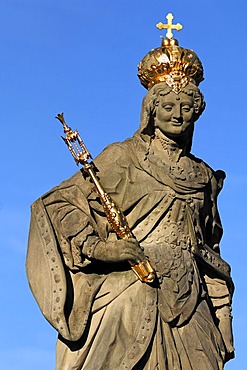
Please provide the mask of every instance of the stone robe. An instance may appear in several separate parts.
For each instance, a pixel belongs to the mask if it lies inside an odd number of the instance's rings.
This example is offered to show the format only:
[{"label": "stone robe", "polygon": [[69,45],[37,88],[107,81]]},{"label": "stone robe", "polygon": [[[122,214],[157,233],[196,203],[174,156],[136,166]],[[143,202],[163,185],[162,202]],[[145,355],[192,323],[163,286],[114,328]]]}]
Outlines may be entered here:
[{"label": "stone robe", "polygon": [[202,161],[181,149],[175,161],[172,153],[177,150],[175,143],[166,140],[165,146],[155,138],[138,133],[133,138],[108,146],[94,161],[102,185],[125,214],[131,229],[156,271],[157,279],[153,284],[141,283],[133,273],[128,263],[107,263],[90,259],[84,252],[101,240],[116,240],[116,236],[108,224],[98,197],[92,190],[93,185],[81,171],[49,192],[33,204],[27,263],[27,269],[31,288],[44,315],[59,333],[57,348],[57,370],[100,370],[125,369],[146,370],[197,370],[199,364],[200,370],[221,370],[228,354],[223,335],[219,329],[218,311],[226,307],[230,313],[231,297],[233,290],[229,266],[219,255],[219,243],[223,233],[217,209],[217,198],[224,177],[222,171],[214,171]]}]

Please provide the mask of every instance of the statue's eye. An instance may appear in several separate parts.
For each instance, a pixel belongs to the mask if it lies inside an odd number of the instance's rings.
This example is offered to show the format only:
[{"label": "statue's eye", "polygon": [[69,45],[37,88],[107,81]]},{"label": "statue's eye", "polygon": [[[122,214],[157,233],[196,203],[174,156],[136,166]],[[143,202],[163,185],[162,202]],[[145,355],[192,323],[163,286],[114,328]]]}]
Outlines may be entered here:
[{"label": "statue's eye", "polygon": [[190,111],[192,107],[189,105],[185,105],[183,106],[182,107],[183,111],[188,112]]},{"label": "statue's eye", "polygon": [[165,111],[170,112],[172,110],[172,106],[170,105],[164,105],[163,108]]}]

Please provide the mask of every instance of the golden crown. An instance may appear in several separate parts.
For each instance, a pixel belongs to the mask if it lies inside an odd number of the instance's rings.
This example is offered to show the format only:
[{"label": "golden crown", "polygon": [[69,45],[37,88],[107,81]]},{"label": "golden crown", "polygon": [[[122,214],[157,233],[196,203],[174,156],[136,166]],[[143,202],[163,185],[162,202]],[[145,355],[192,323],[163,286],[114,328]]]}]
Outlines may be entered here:
[{"label": "golden crown", "polygon": [[146,88],[149,89],[157,83],[164,82],[169,86],[170,86],[175,93],[179,93],[189,82],[191,82],[198,86],[203,79],[203,67],[200,60],[194,51],[180,47],[177,40],[173,38],[172,30],[175,29],[179,31],[182,29],[182,25],[178,23],[176,25],[172,24],[173,15],[170,12],[167,16],[168,23],[164,24],[160,22],[156,26],[160,29],[167,28],[166,38],[162,38],[162,43],[160,47],[152,50],[142,59],[138,66],[138,76],[142,85]]}]

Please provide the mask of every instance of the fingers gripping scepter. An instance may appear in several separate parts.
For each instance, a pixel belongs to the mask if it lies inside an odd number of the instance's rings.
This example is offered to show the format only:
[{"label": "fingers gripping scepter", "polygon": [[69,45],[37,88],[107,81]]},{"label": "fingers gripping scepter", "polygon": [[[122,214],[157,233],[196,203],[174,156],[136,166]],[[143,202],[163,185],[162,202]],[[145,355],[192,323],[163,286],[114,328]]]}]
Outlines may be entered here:
[{"label": "fingers gripping scepter", "polygon": [[[109,195],[105,192],[94,171],[92,162],[88,162],[92,158],[83,141],[80,136],[78,131],[73,131],[66,123],[62,112],[55,117],[62,123],[66,137],[62,137],[62,138],[70,151],[77,165],[81,164],[90,177],[94,184],[97,193],[100,199],[108,221],[114,231],[115,231],[119,238],[123,239],[134,238],[134,236],[129,227],[127,220],[123,213]],[[155,272],[147,258],[137,264],[129,260],[129,262],[133,271],[142,282],[149,283],[153,282],[155,278]]]}]

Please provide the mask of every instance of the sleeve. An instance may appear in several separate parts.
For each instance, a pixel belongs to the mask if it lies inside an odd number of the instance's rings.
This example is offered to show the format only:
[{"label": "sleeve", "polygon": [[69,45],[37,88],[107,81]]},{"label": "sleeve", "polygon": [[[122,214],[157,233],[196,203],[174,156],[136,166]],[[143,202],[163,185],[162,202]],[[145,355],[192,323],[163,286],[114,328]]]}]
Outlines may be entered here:
[{"label": "sleeve", "polygon": [[[223,185],[223,181],[225,177],[225,173],[221,170],[214,172],[212,170],[212,175],[209,190],[209,199],[206,203],[205,230],[205,239],[206,243],[213,251],[215,256],[220,254],[220,247],[219,247],[223,232],[222,226],[217,206],[217,197],[221,190]],[[225,279],[221,279],[221,276],[212,270],[205,274],[205,280],[207,287],[208,293],[213,303],[213,307],[219,307],[231,303],[231,293],[232,289],[231,285],[232,283],[230,275],[227,282]],[[223,264],[227,264],[223,259],[219,257]]]},{"label": "sleeve", "polygon": [[[75,185],[67,188],[57,189],[44,198],[44,203],[58,241],[65,264],[71,269],[77,269],[83,266],[84,258],[81,252],[81,246],[88,236],[96,233],[95,227],[95,223],[91,217],[86,198],[83,195]],[[75,204],[76,200],[79,204],[80,208]],[[73,242],[75,240],[78,242]]]},{"label": "sleeve", "polygon": [[[66,265],[73,270],[83,267],[87,262],[85,259],[84,251],[89,249],[89,243],[92,247],[100,240],[106,240],[110,230],[108,223],[98,196],[96,192],[92,192],[94,187],[88,176],[86,179],[80,171],[72,177],[51,191],[43,197],[43,201],[52,224]],[[107,192],[116,196],[122,196],[123,188],[127,179],[121,174],[121,166],[124,168],[126,159],[125,151],[118,142],[107,147],[95,160],[95,169],[102,185]],[[118,164],[120,159],[121,165]],[[86,244],[87,248],[83,248]]]},{"label": "sleeve", "polygon": [[[72,341],[78,340],[85,329],[96,292],[106,278],[106,274],[86,273],[84,267],[88,263],[92,263],[84,256],[82,245],[88,245],[98,241],[98,237],[103,241],[109,236],[109,227],[97,194],[91,194],[93,185],[88,178],[85,179],[79,170],[74,176],[43,196],[32,205],[32,212],[26,265],[29,284],[36,300],[43,314],[55,329],[66,339]],[[96,160],[99,170],[100,181],[108,186],[108,190],[115,194],[117,186],[121,183],[122,179],[118,169],[117,161],[121,158],[123,150],[116,145],[105,151]]]},{"label": "sleeve", "polygon": [[205,216],[205,240],[208,245],[212,248],[214,252],[220,254],[219,244],[223,234],[223,230],[217,206],[217,199],[220,192],[223,186],[223,182],[226,176],[223,171],[219,170],[215,172],[212,170],[210,185],[208,189],[208,199],[205,208],[206,215]]},{"label": "sleeve", "polygon": [[[229,275],[228,279],[224,279],[212,270],[207,270],[205,267],[203,278],[206,286],[207,294],[210,300],[212,307],[214,310],[220,333],[221,332],[223,340],[225,344],[227,356],[225,362],[234,357],[234,353],[232,329],[232,324],[231,305],[234,286],[230,274]],[[223,186],[223,182],[226,176],[224,172],[219,170],[215,172],[214,171],[211,180],[210,198],[211,212],[208,208],[207,212],[210,212],[208,217],[206,217],[207,224],[206,225],[206,243],[212,248],[215,253],[220,254],[219,244],[222,237],[223,231],[217,206],[217,198]]]},{"label": "sleeve", "polygon": [[223,234],[223,230],[217,205],[217,199],[219,194],[223,187],[223,182],[226,176],[225,172],[220,170],[219,170],[214,173],[214,176],[212,180],[212,196],[211,194],[212,202],[212,220],[213,218],[212,227],[212,239],[211,243],[214,251],[220,253],[219,248],[219,244]]},{"label": "sleeve", "polygon": [[[65,339],[75,341],[79,339],[85,329],[89,316],[95,293],[103,281],[105,277],[85,274],[80,268],[83,263],[83,257],[79,248],[70,241],[80,234],[82,239],[91,234],[97,234],[96,224],[91,215],[86,197],[81,192],[77,185],[64,184],[56,188],[35,202],[32,206],[32,211],[26,265],[30,287],[43,315],[60,334]],[[76,207],[75,200],[78,204]]]}]

